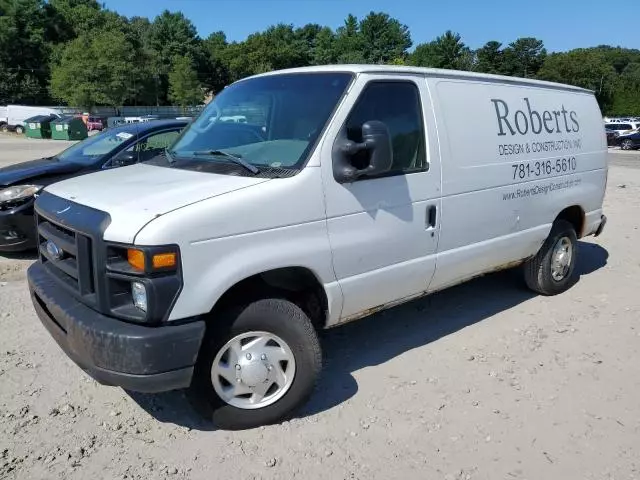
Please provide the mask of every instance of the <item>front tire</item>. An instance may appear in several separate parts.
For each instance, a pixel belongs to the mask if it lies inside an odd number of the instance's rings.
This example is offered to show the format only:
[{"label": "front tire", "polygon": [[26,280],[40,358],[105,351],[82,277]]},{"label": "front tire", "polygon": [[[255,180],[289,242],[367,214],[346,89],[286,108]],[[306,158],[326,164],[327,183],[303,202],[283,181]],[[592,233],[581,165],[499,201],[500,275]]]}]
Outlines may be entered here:
[{"label": "front tire", "polygon": [[188,392],[194,406],[206,417],[221,428],[231,430],[245,429],[278,422],[288,417],[310,397],[322,365],[320,344],[315,330],[308,316],[297,305],[282,299],[262,299],[238,308],[228,310],[218,318],[214,318],[207,331],[195,369],[192,384]]},{"label": "front tire", "polygon": [[565,220],[557,220],[553,225],[549,235],[536,255],[524,264],[524,275],[527,286],[532,290],[540,294],[549,296],[556,295],[565,291],[574,284],[574,273],[577,257],[577,236],[573,226]]},{"label": "front tire", "polygon": [[623,141],[621,145],[622,150],[631,150],[634,148],[634,144],[632,140],[628,139],[627,139]]}]

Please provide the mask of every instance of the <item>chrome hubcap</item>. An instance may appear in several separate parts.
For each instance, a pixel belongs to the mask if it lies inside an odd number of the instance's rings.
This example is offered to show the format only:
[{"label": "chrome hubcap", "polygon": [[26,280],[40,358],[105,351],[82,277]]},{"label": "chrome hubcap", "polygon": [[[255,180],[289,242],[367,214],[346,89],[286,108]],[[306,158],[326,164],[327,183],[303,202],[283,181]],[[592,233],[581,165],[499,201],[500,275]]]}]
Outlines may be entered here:
[{"label": "chrome hubcap", "polygon": [[565,278],[569,271],[571,265],[573,254],[573,249],[571,241],[568,237],[561,237],[554,246],[552,254],[551,272],[552,278],[556,281],[560,281]]},{"label": "chrome hubcap", "polygon": [[276,402],[285,394],[292,385],[295,374],[295,359],[290,348],[279,336],[266,332],[246,332],[235,337],[225,344],[217,354],[212,365],[211,378],[214,389],[220,398],[228,404],[241,409],[252,409],[263,408]]}]

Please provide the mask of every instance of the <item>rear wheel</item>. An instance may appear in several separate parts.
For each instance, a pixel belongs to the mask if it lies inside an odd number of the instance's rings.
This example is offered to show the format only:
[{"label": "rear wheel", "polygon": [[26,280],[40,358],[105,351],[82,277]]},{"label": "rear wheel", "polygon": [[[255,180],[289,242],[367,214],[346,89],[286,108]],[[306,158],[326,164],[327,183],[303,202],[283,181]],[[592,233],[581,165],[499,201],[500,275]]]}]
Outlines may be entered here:
[{"label": "rear wheel", "polygon": [[213,321],[217,324],[209,328],[197,362],[189,395],[197,409],[219,427],[232,430],[249,428],[277,422],[287,417],[310,396],[321,368],[321,353],[318,337],[310,320],[300,308],[291,302],[280,299],[263,299],[229,311]]},{"label": "rear wheel", "polygon": [[543,295],[555,295],[566,291],[573,283],[577,249],[577,235],[572,225],[564,220],[557,220],[554,224],[549,235],[536,255],[524,264],[524,276],[528,287],[534,291]]},{"label": "rear wheel", "polygon": [[634,144],[632,140],[630,139],[625,139],[621,144],[621,148],[624,150],[631,150],[634,148]]},{"label": "rear wheel", "polygon": [[20,125],[18,125],[17,127],[16,125],[15,132],[20,135],[24,133],[24,127]]}]

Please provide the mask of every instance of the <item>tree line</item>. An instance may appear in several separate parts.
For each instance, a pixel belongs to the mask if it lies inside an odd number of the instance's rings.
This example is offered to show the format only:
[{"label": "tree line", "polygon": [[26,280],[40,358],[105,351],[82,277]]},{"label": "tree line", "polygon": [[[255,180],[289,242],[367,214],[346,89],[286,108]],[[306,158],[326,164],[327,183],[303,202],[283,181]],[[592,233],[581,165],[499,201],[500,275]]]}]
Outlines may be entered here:
[{"label": "tree line", "polygon": [[640,115],[640,50],[609,46],[576,49],[566,52],[548,53],[542,40],[535,38],[519,38],[506,45],[494,40],[475,50],[466,45],[459,34],[448,31],[429,42],[414,45],[408,27],[384,12],[372,12],[360,19],[350,14],[338,29],[311,23],[298,28],[281,23],[248,36],[244,41],[230,42],[221,30],[201,39],[192,22],[181,13],[165,11],[152,20],[144,17],[127,18],[105,8],[96,0],[0,0],[0,104],[16,103],[39,104],[65,103],[72,106],[171,105],[187,106],[202,103],[206,94],[215,94],[234,81],[249,75],[282,68],[341,63],[394,64],[464,70],[556,81],[594,90],[604,113],[620,115]]}]

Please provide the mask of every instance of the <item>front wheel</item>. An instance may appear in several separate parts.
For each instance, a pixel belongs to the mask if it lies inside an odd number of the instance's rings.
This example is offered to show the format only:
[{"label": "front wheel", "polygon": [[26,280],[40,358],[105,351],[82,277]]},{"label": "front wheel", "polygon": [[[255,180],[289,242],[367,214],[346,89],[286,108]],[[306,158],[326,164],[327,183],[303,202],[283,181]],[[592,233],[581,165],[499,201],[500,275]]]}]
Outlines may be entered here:
[{"label": "front wheel", "polygon": [[564,292],[573,284],[575,267],[577,258],[577,236],[573,226],[565,220],[557,220],[553,225],[549,235],[536,255],[524,264],[524,275],[527,286],[534,291],[543,295],[554,295]]},{"label": "front wheel", "polygon": [[212,319],[195,368],[193,381],[188,394],[199,411],[221,428],[233,430],[250,428],[277,422],[287,417],[311,395],[321,368],[321,351],[316,331],[306,314],[297,305],[282,299],[263,299],[226,312],[221,318]]},{"label": "front wheel", "polygon": [[622,142],[621,147],[624,150],[631,150],[634,148],[634,144],[632,140],[628,139],[627,139]]}]

